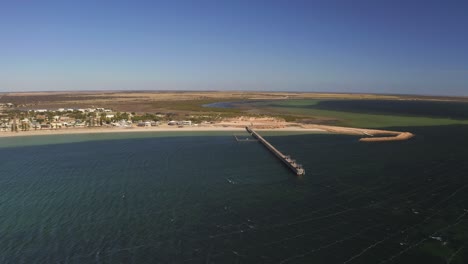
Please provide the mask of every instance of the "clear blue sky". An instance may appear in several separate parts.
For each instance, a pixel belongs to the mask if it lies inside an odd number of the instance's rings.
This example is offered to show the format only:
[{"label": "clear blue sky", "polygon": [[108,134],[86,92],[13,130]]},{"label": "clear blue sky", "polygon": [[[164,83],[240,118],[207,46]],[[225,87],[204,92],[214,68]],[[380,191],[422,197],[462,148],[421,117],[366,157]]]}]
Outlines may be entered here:
[{"label": "clear blue sky", "polygon": [[468,1],[409,1],[390,0],[296,1],[255,0],[209,1],[200,0],[186,1],[89,1],[85,0],[37,1],[30,0],[12,1],[4,0],[0,6],[0,91],[119,89],[139,89],[271,90],[355,92],[468,95]]}]

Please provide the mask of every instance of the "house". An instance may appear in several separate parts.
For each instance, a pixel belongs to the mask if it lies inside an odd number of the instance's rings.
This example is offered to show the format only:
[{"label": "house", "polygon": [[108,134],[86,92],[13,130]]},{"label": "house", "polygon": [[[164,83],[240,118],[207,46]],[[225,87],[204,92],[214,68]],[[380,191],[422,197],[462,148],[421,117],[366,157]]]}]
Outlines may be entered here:
[{"label": "house", "polygon": [[4,132],[5,131],[10,131],[11,129],[10,125],[6,123],[2,123],[1,125],[0,123],[0,131]]},{"label": "house", "polygon": [[55,128],[55,129],[59,128],[63,128],[62,127],[63,124],[60,122],[53,122],[50,124],[51,128]]},{"label": "house", "polygon": [[192,124],[192,122],[188,120],[189,121],[183,120],[185,121],[181,121],[180,124],[180,125],[187,126],[191,126]]},{"label": "house", "polygon": [[38,109],[36,110],[35,111],[35,112],[40,113],[44,113],[48,111],[47,109]]},{"label": "house", "polygon": [[112,126],[123,127],[131,127],[132,125],[132,123],[124,120],[122,120],[115,122],[111,123]]},{"label": "house", "polygon": [[41,127],[40,123],[36,121],[32,121],[34,122],[31,122],[31,128],[36,129],[40,129]]},{"label": "house", "polygon": [[174,120],[170,121],[169,120],[168,125],[174,126],[172,125],[178,125],[178,122],[176,121],[172,121]]},{"label": "house", "polygon": [[46,115],[36,115],[35,119],[36,118],[38,120],[45,120],[46,119]]}]

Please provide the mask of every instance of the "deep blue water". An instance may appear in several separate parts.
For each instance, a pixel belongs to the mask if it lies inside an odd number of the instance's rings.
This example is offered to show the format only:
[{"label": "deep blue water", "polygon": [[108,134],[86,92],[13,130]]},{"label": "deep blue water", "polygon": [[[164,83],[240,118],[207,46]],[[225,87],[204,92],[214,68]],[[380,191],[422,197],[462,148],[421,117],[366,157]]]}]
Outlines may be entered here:
[{"label": "deep blue water", "polygon": [[344,263],[445,263],[452,256],[452,263],[467,263],[468,223],[468,192],[468,126],[400,128],[418,135],[410,141],[371,144],[358,142],[356,137],[324,134],[265,136],[280,150],[291,155],[304,165],[308,175],[298,179],[259,143],[237,143],[231,135],[125,138],[45,145],[0,148],[0,263]]}]

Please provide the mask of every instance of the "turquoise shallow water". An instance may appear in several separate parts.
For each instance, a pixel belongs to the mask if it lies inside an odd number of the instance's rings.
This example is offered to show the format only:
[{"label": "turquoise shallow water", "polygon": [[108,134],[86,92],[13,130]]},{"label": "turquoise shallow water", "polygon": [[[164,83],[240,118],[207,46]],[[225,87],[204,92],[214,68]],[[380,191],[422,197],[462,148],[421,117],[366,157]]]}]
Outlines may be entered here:
[{"label": "turquoise shallow water", "polygon": [[[237,143],[230,133],[175,136],[160,134],[119,135],[113,134],[63,136],[43,139],[29,138],[16,142],[0,139],[0,161],[0,263],[344,263],[443,263],[455,253],[451,263],[464,263],[467,253],[463,246],[468,242],[467,219],[464,209],[468,208],[467,126],[446,127],[404,128],[419,135],[412,141],[374,144],[359,143],[356,137],[324,134],[290,134],[266,133],[266,138],[278,148],[303,163],[308,173],[304,178],[297,178],[258,143]],[[442,137],[448,130],[451,138]]]},{"label": "turquoise shallow water", "polygon": [[[211,136],[223,136],[244,135],[248,135],[244,132],[240,131],[177,131],[175,132],[171,131],[165,132],[161,131],[149,132],[139,132],[100,133],[74,134],[41,135],[36,136],[0,137],[0,148],[10,147],[27,146],[49,145],[54,144],[72,143],[92,141],[101,141],[110,140],[129,139],[157,138],[170,137],[188,137]],[[322,134],[326,132],[317,132],[311,131],[307,132],[295,131],[262,131],[262,134],[270,136],[303,135],[301,134]]]}]

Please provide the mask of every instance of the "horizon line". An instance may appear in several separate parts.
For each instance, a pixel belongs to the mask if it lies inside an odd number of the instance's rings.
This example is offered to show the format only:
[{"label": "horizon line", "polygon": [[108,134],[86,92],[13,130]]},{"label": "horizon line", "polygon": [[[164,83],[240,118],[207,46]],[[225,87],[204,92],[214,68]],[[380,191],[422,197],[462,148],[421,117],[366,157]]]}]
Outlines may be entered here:
[{"label": "horizon line", "polygon": [[138,89],[134,90],[126,89],[92,89],[88,90],[36,90],[14,91],[0,91],[0,94],[3,95],[12,93],[16,94],[27,93],[75,93],[98,92],[106,93],[121,92],[159,92],[164,93],[175,92],[173,93],[182,92],[238,92],[261,93],[280,93],[313,94],[333,94],[337,95],[341,94],[364,95],[401,96],[435,97],[456,98],[468,98],[468,95],[458,95],[436,94],[428,94],[406,93],[389,93],[367,92],[350,92],[328,91],[306,91],[284,90],[250,90],[246,89],[230,90],[202,89],[174,89],[168,90],[160,89],[162,90],[154,89]]}]

